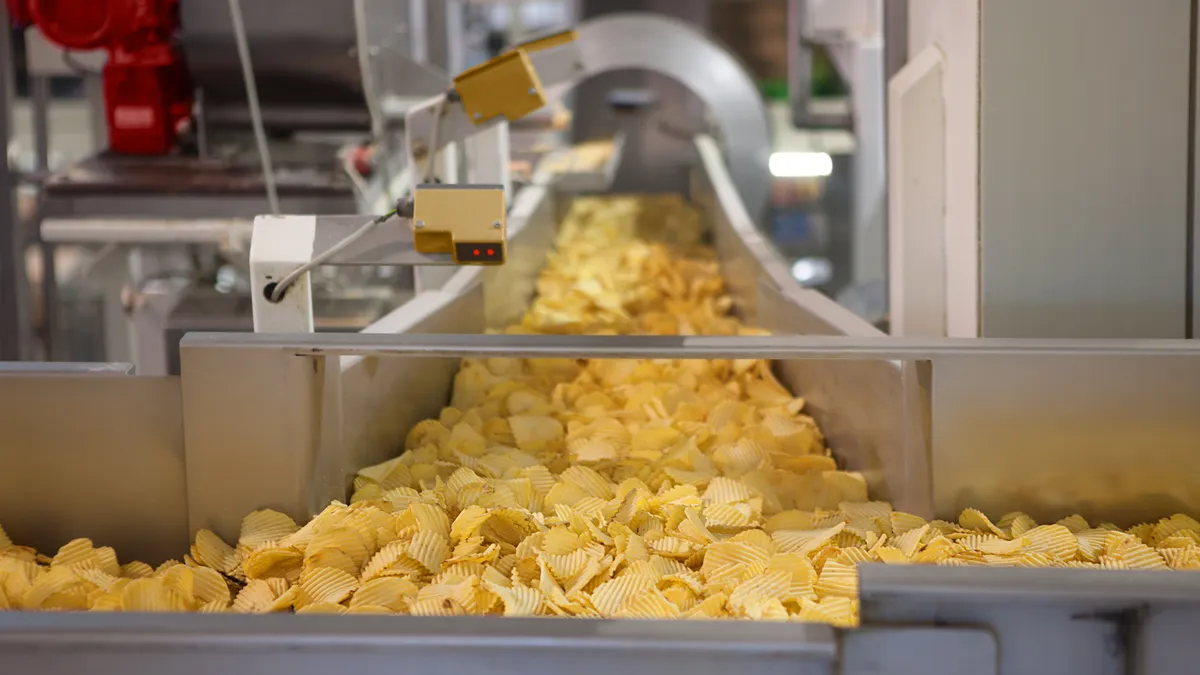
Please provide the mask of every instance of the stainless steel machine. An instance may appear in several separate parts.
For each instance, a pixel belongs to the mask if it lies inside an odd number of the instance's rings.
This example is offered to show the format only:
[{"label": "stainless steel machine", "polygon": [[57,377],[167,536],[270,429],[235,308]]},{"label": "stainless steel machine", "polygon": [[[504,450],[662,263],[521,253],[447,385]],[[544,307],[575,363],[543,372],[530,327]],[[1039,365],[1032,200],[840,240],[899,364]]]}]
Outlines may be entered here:
[{"label": "stainless steel machine", "polygon": [[891,300],[893,325],[898,334],[959,337],[1196,338],[1195,164],[1196,14],[1190,3],[1129,4],[1080,0],[993,2],[901,2],[909,17],[894,38],[907,46],[909,59],[890,84],[888,154]]},{"label": "stainless steel machine", "polygon": [[[106,3],[76,25],[59,17],[70,8],[51,9],[39,2],[20,3],[39,9],[25,35],[34,58],[30,66],[39,82],[73,64],[95,82],[117,79],[107,65],[137,58],[137,48],[119,28],[128,12],[151,12],[140,20],[172,35],[179,45],[177,61],[186,67],[169,76],[172,87],[185,87],[194,105],[163,148],[136,152],[139,127],[125,128],[117,112],[133,105],[143,90],[127,85],[107,91],[107,105],[96,111],[117,143],[44,180],[36,227],[47,247],[82,246],[116,251],[87,283],[102,289],[105,321],[100,347],[113,358],[134,360],[145,372],[166,372],[157,338],[146,334],[147,322],[170,313],[161,306],[210,292],[221,264],[243,269],[251,218],[259,213],[352,213],[374,209],[404,182],[403,118],[408,105],[444,89],[449,76],[425,62],[412,34],[424,35],[432,18],[414,3],[389,0],[361,0],[351,3],[291,0],[284,4],[187,2],[169,1],[135,9],[121,2]],[[394,289],[397,302],[413,292],[411,273],[381,278],[366,269],[347,284],[326,274],[320,288],[325,306],[348,285]],[[100,22],[94,43],[79,43],[88,21]],[[53,269],[46,275],[48,303],[55,298]],[[160,308],[149,316],[136,316],[140,309],[153,304]],[[46,327],[52,344],[58,329],[51,320]],[[355,151],[365,144],[379,147],[369,155]],[[70,358],[61,348],[51,357]],[[453,156],[443,169],[454,172]],[[161,284],[163,278],[184,283]],[[147,285],[156,291],[143,297]]]},{"label": "stainless steel machine", "polygon": [[[506,325],[527,303],[567,193],[548,185],[522,189],[510,217],[510,263],[504,267],[459,269],[440,289],[422,294],[364,333],[351,335],[194,334],[183,339],[181,377],[137,376],[119,367],[0,373],[4,446],[0,450],[0,511],[13,538],[48,550],[80,534],[117,546],[123,555],[158,561],[185,551],[190,533],[203,526],[229,537],[247,511],[268,505],[304,519],[347,492],[354,468],[391,456],[403,431],[445,405],[459,357],[480,355],[630,358],[772,358],[786,384],[806,398],[842,464],[864,473],[874,496],[925,516],[951,517],[966,505],[997,513],[1019,509],[1045,521],[1072,513],[1127,524],[1200,507],[1192,458],[1200,430],[1193,412],[1200,399],[1200,353],[1189,343],[889,340],[817,293],[800,289],[753,228],[713,140],[700,136],[691,197],[711,217],[712,237],[743,317],[777,332],[771,338],[480,336],[487,325]],[[515,672],[571,670],[593,673],[652,667],[661,672],[962,673],[1191,673],[1197,650],[1189,628],[1200,618],[1200,578],[1184,572],[861,566],[862,626],[841,630],[806,624],[399,617],[56,615],[0,612],[0,657],[7,667],[59,674],[81,667],[128,672],[323,672],[330,668],[372,668],[402,660],[412,668]],[[31,476],[52,476],[51,489]]]},{"label": "stainless steel machine", "polygon": [[[489,336],[484,329],[508,324],[528,307],[563,209],[576,195],[545,171],[514,195],[507,217],[506,265],[418,270],[423,292],[358,334],[193,333],[182,340],[180,376],[132,374],[121,366],[8,368],[0,378],[0,518],[13,539],[51,551],[72,537],[87,536],[151,563],[180,555],[200,527],[229,538],[248,511],[268,506],[305,520],[334,499],[346,499],[355,469],[393,456],[404,432],[446,405],[460,358],[474,356],[604,358],[754,358],[774,360],[780,378],[807,402],[842,466],[862,472],[874,497],[927,517],[953,518],[967,505],[993,513],[1021,510],[1045,522],[1074,513],[1127,526],[1178,511],[1199,512],[1200,350],[1189,342],[1089,342],[890,339],[820,294],[800,288],[757,228],[746,198],[755,195],[755,115],[744,98],[739,113],[722,113],[725,100],[711,98],[723,136],[693,135],[687,197],[705,213],[720,265],[741,318],[774,331],[774,337]],[[1184,572],[864,565],[859,570],[862,625],[849,630],[799,623],[361,616],[244,616],[0,613],[0,665],[15,672],[179,672],[323,673],[333,669],[519,672],[578,672],[914,674],[1193,673],[1199,649],[1192,634],[1200,618],[1200,577]],[[619,52],[613,63],[665,69],[708,100],[717,84],[739,91],[749,81],[722,51],[671,20],[623,15],[596,48]],[[703,45],[683,59],[671,47]],[[579,29],[584,56],[590,50],[587,25]]]}]

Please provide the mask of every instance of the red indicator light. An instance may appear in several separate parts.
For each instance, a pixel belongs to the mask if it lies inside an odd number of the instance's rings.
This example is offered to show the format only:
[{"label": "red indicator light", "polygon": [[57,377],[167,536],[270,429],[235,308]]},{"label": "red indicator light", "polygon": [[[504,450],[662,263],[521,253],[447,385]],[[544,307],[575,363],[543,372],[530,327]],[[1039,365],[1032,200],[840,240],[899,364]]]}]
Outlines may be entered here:
[{"label": "red indicator light", "polygon": [[479,249],[475,249],[474,251],[474,255],[478,257],[480,255],[480,251]]},{"label": "red indicator light", "polygon": [[493,256],[494,254],[494,249],[488,249],[487,252],[488,256]]}]

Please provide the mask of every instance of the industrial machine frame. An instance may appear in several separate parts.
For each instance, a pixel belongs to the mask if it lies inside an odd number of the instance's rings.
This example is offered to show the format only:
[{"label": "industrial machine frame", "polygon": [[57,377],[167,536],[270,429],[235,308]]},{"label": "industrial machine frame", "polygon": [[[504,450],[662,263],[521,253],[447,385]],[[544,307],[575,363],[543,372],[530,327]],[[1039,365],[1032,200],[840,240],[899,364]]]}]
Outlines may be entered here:
[{"label": "industrial machine frame", "polygon": [[[569,194],[540,183],[521,190],[510,214],[510,263],[500,268],[460,268],[360,335],[193,334],[183,341],[181,378],[133,376],[118,367],[105,372],[0,372],[0,511],[13,538],[48,550],[81,534],[151,562],[178,555],[199,526],[230,538],[246,511],[269,506],[305,518],[333,499],[345,499],[353,470],[395,454],[405,429],[445,405],[459,357],[479,355],[633,358],[763,358],[775,361],[781,378],[805,399],[843,466],[864,473],[874,497],[923,515],[949,517],[968,505],[993,513],[1021,509],[1042,520],[1073,514],[1125,524],[1200,507],[1194,444],[1200,436],[1200,348],[1187,341],[1101,342],[888,339],[821,295],[798,288],[747,215],[712,139],[700,136],[692,199],[710,218],[712,238],[741,315],[779,334],[775,337],[620,337],[479,335],[485,326],[508,323],[523,310]],[[668,672],[955,673],[1191,673],[1197,649],[1191,628],[1200,620],[1200,578],[1186,573],[863,565],[860,569],[861,627],[847,630],[803,624],[398,617],[52,615],[0,612],[0,663],[52,674],[85,668],[128,672],[323,672],[333,668],[384,668],[400,659],[410,668],[527,672],[533,669],[597,673],[628,669]],[[50,489],[32,476],[53,476]]]}]

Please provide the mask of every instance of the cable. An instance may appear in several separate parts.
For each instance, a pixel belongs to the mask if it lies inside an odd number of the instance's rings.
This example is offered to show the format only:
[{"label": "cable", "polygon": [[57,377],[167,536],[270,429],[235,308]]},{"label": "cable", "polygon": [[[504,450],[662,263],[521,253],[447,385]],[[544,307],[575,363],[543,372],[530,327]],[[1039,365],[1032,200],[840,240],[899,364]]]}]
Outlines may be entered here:
[{"label": "cable", "polygon": [[243,75],[250,111],[252,124],[263,170],[264,180],[266,187],[268,202],[273,215],[280,215],[280,206],[277,187],[262,115],[240,0],[228,0],[232,19],[236,43]]},{"label": "cable", "polygon": [[376,227],[398,214],[399,209],[394,209],[365,224],[357,230],[330,248],[301,265],[277,282],[271,293],[270,300],[273,304],[282,300],[287,289],[295,283],[301,276],[328,261],[362,238]]}]

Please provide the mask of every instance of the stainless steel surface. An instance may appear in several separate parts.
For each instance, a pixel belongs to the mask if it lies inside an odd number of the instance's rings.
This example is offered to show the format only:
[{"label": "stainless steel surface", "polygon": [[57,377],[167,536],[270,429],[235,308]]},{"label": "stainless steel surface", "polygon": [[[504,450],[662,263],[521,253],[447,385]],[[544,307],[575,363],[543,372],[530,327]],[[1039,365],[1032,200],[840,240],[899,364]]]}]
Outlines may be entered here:
[{"label": "stainless steel surface", "polygon": [[25,374],[43,374],[78,375],[90,373],[132,375],[134,370],[132,364],[126,363],[107,363],[33,362],[5,362],[0,364],[0,377],[8,375]]},{"label": "stainless steel surface", "polygon": [[[1178,572],[973,568],[867,565],[859,567],[863,622],[869,625],[889,626],[936,625],[944,630],[954,628],[984,630],[995,636],[999,648],[997,672],[1006,675],[1058,675],[1062,673],[1181,675],[1195,672],[1195,660],[1200,654],[1193,630],[1200,618],[1200,576]],[[842,647],[851,650],[857,640],[852,636]]]},{"label": "stainless steel surface", "polygon": [[[1081,347],[1076,353],[1014,359],[998,355],[956,356],[935,361],[933,386],[932,477],[936,514],[946,518],[969,506],[998,516],[1011,511],[1025,511],[1043,523],[1078,513],[1092,519],[1130,526],[1178,512],[1200,513],[1200,474],[1192,464],[1200,434],[1200,418],[1193,413],[1200,398],[1200,359],[1166,356],[1099,356]],[[1195,348],[1182,346],[1181,353],[1195,353]],[[1138,348],[1139,354],[1150,354],[1152,348]]]},{"label": "stainless steel surface", "polygon": [[[111,223],[113,219],[152,220],[156,223],[197,219],[211,224],[215,219],[232,221],[248,219],[270,211],[264,195],[211,195],[180,193],[174,195],[124,194],[104,194],[48,196],[45,206],[46,216],[52,218],[77,218],[86,222],[74,226],[87,227],[89,223],[99,223],[102,227]],[[282,210],[286,213],[325,214],[352,213],[358,208],[357,198],[349,189],[342,193],[331,195],[281,195]],[[186,218],[194,214],[195,219]]]},{"label": "stainless steel surface", "polygon": [[[353,4],[344,0],[258,0],[242,4],[266,127],[281,130],[300,128],[370,129],[370,119],[356,50],[358,42]],[[181,2],[182,44],[195,84],[204,91],[205,119],[208,124],[243,126],[249,122],[248,107],[235,47],[229,7],[215,2]],[[400,3],[372,2],[372,24],[404,24],[408,13]]]},{"label": "stainless steel surface", "polygon": [[[139,340],[138,369],[139,374],[161,374],[178,375],[180,371],[179,344],[184,335],[195,331],[216,332],[240,332],[253,330],[252,303],[248,292],[221,292],[211,288],[191,286],[177,296],[167,283],[151,285],[134,316],[135,329],[141,327],[140,320],[145,319],[145,336],[147,341],[153,341],[146,353],[141,351]],[[386,314],[388,308],[412,297],[412,293],[393,287],[353,287],[357,282],[366,280],[363,276],[339,275],[333,288],[320,285],[314,299],[315,329],[319,332],[356,332],[365,328]],[[395,282],[404,287],[412,287],[402,273]],[[157,370],[147,370],[142,366],[143,355]],[[352,288],[342,290],[340,282],[347,282]]]},{"label": "stainless steel surface", "polygon": [[842,648],[841,675],[916,675],[969,673],[973,675],[994,675],[999,672],[999,648],[996,636],[986,628],[974,627],[913,626],[865,626],[842,635]]},{"label": "stainless steel surface", "polygon": [[186,511],[182,417],[178,380],[171,378],[137,377],[93,367],[81,369],[54,366],[24,373],[17,368],[0,373],[0,498],[0,520],[12,539],[51,553],[74,537],[89,537],[98,545],[114,546],[123,560],[137,558],[157,563],[187,551]]},{"label": "stainless steel surface", "polygon": [[[409,430],[423,419],[435,417],[450,399],[453,379],[459,363],[448,359],[410,360],[349,356],[341,359],[335,387],[327,388],[326,409],[338,423],[339,433],[327,437],[320,457],[330,460],[317,471],[324,478],[326,495],[338,496],[346,489],[346,480],[362,467],[379,463],[397,455]],[[467,330],[482,333],[482,294],[477,292],[460,296],[433,293],[416,298],[406,316],[385,321],[368,330],[381,330],[429,333]],[[413,383],[423,383],[421,400],[411,396]]]},{"label": "stainless steel surface", "polygon": [[14,61],[12,57],[10,20],[6,5],[0,8],[0,38],[0,139],[5,149],[5,161],[0,162],[0,360],[15,361],[27,357],[28,341],[28,316],[25,297],[24,230],[21,226],[16,210],[17,177],[7,161],[7,150],[11,132],[11,116],[13,95]]},{"label": "stainless steel surface", "polygon": [[[608,105],[610,91],[622,89],[641,89],[653,92],[656,103],[653,112],[642,116],[648,122],[627,138],[627,150],[638,157],[638,172],[621,178],[623,182],[637,182],[636,189],[643,192],[676,192],[686,189],[687,175],[682,168],[691,155],[688,139],[663,130],[667,126],[695,131],[710,123],[703,103],[686,83],[673,76],[640,66],[625,70],[604,73],[581,83],[574,93],[572,140],[577,142],[613,136],[625,123]],[[663,19],[677,21],[703,32],[708,24],[710,4],[707,0],[680,2],[673,0],[582,0],[577,5],[581,21],[590,21],[624,13],[637,12],[653,13]]]},{"label": "stainless steel surface", "polygon": [[[1049,340],[990,338],[945,338],[937,339],[831,336],[658,336],[516,335],[446,334],[434,341],[418,334],[365,333],[341,335],[305,334],[236,334],[194,333],[185,338],[185,346],[235,350],[247,348],[285,351],[296,356],[358,355],[445,358],[507,354],[517,358],[557,358],[584,351],[591,358],[681,358],[714,359],[738,358],[751,348],[755,358],[772,360],[801,357],[832,359],[930,360],[957,357],[998,357],[1056,359],[1073,356],[1098,359],[1114,357],[1188,359],[1200,353],[1200,347],[1187,340],[1134,341],[1130,340]],[[1169,369],[1153,368],[1161,374]]]},{"label": "stainless steel surface", "polygon": [[[356,468],[387,458],[398,450],[404,436],[387,437],[387,433],[436,413],[446,403],[455,363],[424,363],[411,360],[381,366],[372,360],[362,363],[340,359],[302,359],[279,352],[273,354],[252,350],[198,350],[187,347],[195,340],[191,334],[183,339],[180,349],[183,401],[186,410],[187,480],[191,531],[204,527],[235,539],[244,513],[268,506],[307,520],[334,499],[343,499]],[[477,329],[478,307],[474,312],[453,310],[417,314],[418,320],[405,324],[409,317],[398,317],[395,329],[419,334]],[[432,292],[416,300],[429,303],[440,295],[446,306],[473,301],[472,296],[454,296]]]},{"label": "stainless steel surface", "polygon": [[[755,305],[760,284],[765,280],[778,289],[801,290],[772,245],[758,230],[754,220],[722,160],[720,151],[715,141],[706,135],[698,135],[693,141],[699,160],[691,175],[690,196],[693,202],[709,215],[713,243],[721,263],[723,275],[736,301],[737,312],[751,321],[757,316]],[[810,298],[824,300],[823,304],[830,307],[834,304],[815,293]]]},{"label": "stainless steel surface", "polygon": [[[1188,285],[1188,168],[1192,2],[1125,3],[1120,0],[1017,0],[980,3],[980,335],[990,337],[1090,337],[1185,338]],[[1103,76],[1080,75],[1080,68]]]},{"label": "stainless steel surface", "polygon": [[864,603],[881,604],[892,598],[911,597],[958,602],[976,602],[997,599],[1012,602],[1035,602],[1051,600],[1065,604],[1102,602],[1119,603],[1133,601],[1189,604],[1200,603],[1200,575],[1145,571],[1130,573],[1114,573],[1110,570],[1096,570],[911,566],[863,565],[861,569]]},{"label": "stainless steel surface", "polygon": [[252,220],[243,218],[213,219],[163,219],[71,218],[44,218],[40,228],[43,241],[58,243],[100,243],[119,242],[131,244],[213,244],[225,246],[234,244],[243,245],[248,242],[252,228]]},{"label": "stainless steel surface", "polygon": [[[910,361],[793,359],[778,362],[776,368],[786,382],[804,393],[807,409],[819,422],[830,446],[837,450],[845,468],[862,472],[872,489],[872,498],[891,501],[898,510],[928,514],[934,511],[930,490],[928,402],[922,391],[922,382],[928,384],[928,364]],[[776,333],[822,336],[875,337],[875,330],[819,294],[806,289],[785,293],[765,285],[759,292],[760,324]],[[832,305],[834,311],[821,311],[823,304]],[[797,312],[796,306],[807,307],[809,311]]]},{"label": "stainless steel surface", "polygon": [[489,328],[501,328],[518,322],[536,295],[537,278],[553,245],[559,217],[557,208],[561,202],[552,190],[531,185],[518,193],[508,220],[510,239],[508,245],[508,260],[504,266],[477,270],[482,281],[485,305],[484,323]]},{"label": "stainless steel surface", "polygon": [[182,675],[207,675],[218,672],[319,674],[347,670],[386,671],[403,662],[405,670],[436,673],[491,673],[519,675],[568,671],[582,675],[606,675],[614,671],[714,675],[736,671],[748,675],[812,675],[831,672],[838,647],[831,629],[821,625],[711,622],[619,621],[456,617],[348,616],[63,615],[0,613],[0,658],[12,672],[29,669],[50,675],[72,672],[120,672],[130,675],[149,675],[167,670]]},{"label": "stainless steel surface", "polygon": [[[308,372],[318,372],[325,356],[342,355],[441,358],[489,355],[512,357],[663,358],[763,358],[779,362],[780,372],[799,394],[823,401],[857,402],[849,411],[813,409],[814,415],[843,439],[834,449],[844,464],[863,470],[874,492],[922,515],[953,518],[968,505],[996,515],[1019,509],[1045,521],[1074,513],[1127,525],[1146,518],[1200,510],[1200,494],[1190,450],[1200,433],[1200,422],[1190,412],[1200,403],[1199,348],[1187,341],[1118,341],[1084,342],[993,340],[912,340],[840,337],[640,337],[444,335],[435,340],[419,335],[343,335],[339,336],[193,335],[184,340],[182,352],[200,354],[212,388],[214,373],[225,372],[220,353],[242,365],[228,373],[231,379],[271,380],[267,367],[296,368],[287,357],[316,356]],[[829,360],[820,371],[825,379],[806,380],[791,362],[805,359]],[[240,414],[234,408],[205,413],[212,419]],[[931,362],[887,368],[895,360]],[[209,403],[228,407],[229,400],[215,395]],[[316,424],[292,419],[289,429]],[[188,449],[209,454],[217,451],[190,445]],[[226,508],[210,499],[205,508]]]},{"label": "stainless steel surface", "polygon": [[1192,100],[1189,115],[1189,168],[1190,172],[1188,226],[1187,235],[1190,248],[1187,266],[1189,304],[1187,308],[1189,315],[1186,337],[1194,338],[1200,337],[1200,274],[1197,274],[1197,267],[1200,262],[1200,239],[1197,235],[1197,227],[1200,223],[1200,148],[1197,144],[1200,136],[1200,70],[1197,66],[1200,62],[1200,12],[1193,2],[1191,41],[1192,60],[1191,71]]},{"label": "stainless steel surface", "polygon": [[[655,73],[670,79],[690,91],[707,110],[719,129],[731,176],[752,218],[765,214],[771,177],[767,165],[771,149],[766,109],[751,77],[729,53],[708,39],[696,28],[682,21],[664,16],[638,13],[616,13],[587,19],[579,24],[579,42],[589,73],[613,73],[633,70]],[[659,155],[643,165],[643,184],[649,186],[660,180],[654,173],[672,171],[663,162],[679,167],[691,156],[690,143],[684,141],[678,151],[658,153],[655,149],[664,142],[657,127],[648,124],[639,137],[627,138],[628,143],[641,149],[643,156]],[[590,101],[588,85],[581,85],[576,107],[578,133],[583,133],[591,125],[588,138],[612,135],[614,121],[590,123],[579,115],[595,115],[608,109],[603,100],[614,83],[604,78],[605,88],[598,100]],[[699,121],[690,129],[686,120],[673,115],[668,121],[693,133],[701,125]],[[684,174],[678,189],[682,189],[687,182]],[[664,120],[658,114],[649,119]]]},{"label": "stainless steel surface", "polygon": [[[58,290],[55,245],[40,239],[39,247],[41,262],[41,290],[42,352],[49,361],[55,359],[62,352],[57,347],[57,324]],[[51,81],[48,76],[31,76],[30,81],[32,104],[32,123],[34,134],[36,174],[40,182],[48,176],[50,168],[50,119],[49,110]],[[41,200],[39,199],[33,222],[41,223]],[[35,228],[34,235],[40,235],[40,228]]]}]

